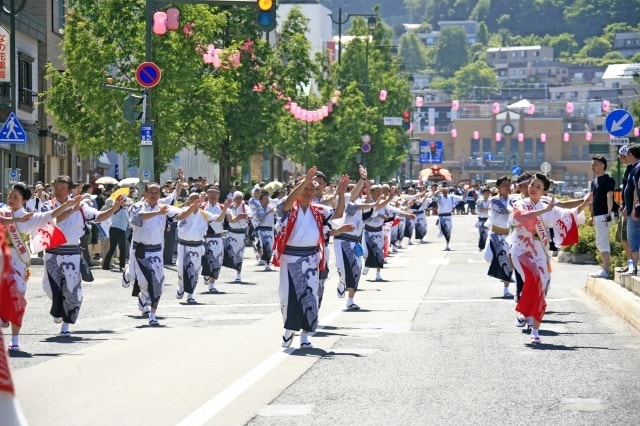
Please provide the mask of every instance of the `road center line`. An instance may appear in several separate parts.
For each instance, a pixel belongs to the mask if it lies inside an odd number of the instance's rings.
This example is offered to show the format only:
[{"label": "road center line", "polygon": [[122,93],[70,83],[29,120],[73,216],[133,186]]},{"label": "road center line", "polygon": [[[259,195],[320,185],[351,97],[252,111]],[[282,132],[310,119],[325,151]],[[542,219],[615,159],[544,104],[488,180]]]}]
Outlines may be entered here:
[{"label": "road center line", "polygon": [[[288,348],[286,349],[277,351],[233,383],[213,397],[208,401],[180,422],[179,426],[203,425],[217,414],[248,389],[281,363],[288,358],[288,356],[296,350],[295,348]],[[340,308],[335,310],[325,317],[317,329],[321,329],[331,324],[344,310]]]}]

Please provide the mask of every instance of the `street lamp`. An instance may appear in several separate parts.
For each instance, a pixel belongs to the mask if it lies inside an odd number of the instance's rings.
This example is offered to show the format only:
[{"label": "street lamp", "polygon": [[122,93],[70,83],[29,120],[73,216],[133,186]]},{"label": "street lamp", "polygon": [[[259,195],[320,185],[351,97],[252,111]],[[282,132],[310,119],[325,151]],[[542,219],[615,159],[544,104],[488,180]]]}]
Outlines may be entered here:
[{"label": "street lamp", "polygon": [[353,13],[355,14],[347,14],[346,18],[343,21],[342,14],[342,9],[340,6],[338,13],[338,18],[339,19],[335,20],[332,13],[328,14],[331,19],[333,23],[338,25],[338,64],[341,65],[341,55],[342,45],[341,41],[342,35],[342,25],[347,23],[351,17],[356,16],[362,16],[369,17],[367,24],[370,31],[375,30],[377,25],[375,15],[371,14]]}]

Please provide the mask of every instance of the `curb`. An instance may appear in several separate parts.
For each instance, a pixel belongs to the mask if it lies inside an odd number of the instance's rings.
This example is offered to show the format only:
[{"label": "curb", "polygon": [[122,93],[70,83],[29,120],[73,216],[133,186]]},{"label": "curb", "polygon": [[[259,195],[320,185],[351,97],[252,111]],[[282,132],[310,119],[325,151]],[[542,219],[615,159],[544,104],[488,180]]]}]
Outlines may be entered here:
[{"label": "curb", "polygon": [[625,288],[621,287],[617,282],[608,279],[588,277],[585,287],[585,290],[595,298],[604,304],[620,317],[626,321],[638,331],[640,332],[640,297]]}]

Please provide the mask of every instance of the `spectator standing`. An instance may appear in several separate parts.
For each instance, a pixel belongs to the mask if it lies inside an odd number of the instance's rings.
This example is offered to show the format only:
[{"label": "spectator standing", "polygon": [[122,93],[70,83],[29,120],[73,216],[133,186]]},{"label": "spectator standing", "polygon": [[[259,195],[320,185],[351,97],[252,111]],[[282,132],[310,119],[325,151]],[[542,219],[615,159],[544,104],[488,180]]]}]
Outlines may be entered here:
[{"label": "spectator standing", "polygon": [[605,157],[602,156],[592,157],[592,170],[596,176],[590,186],[590,191],[593,195],[593,200],[590,207],[591,211],[591,216],[589,220],[589,225],[594,227],[595,233],[596,247],[600,251],[602,259],[602,268],[597,272],[591,275],[592,277],[605,278],[609,278],[610,260],[610,253],[609,228],[613,221],[613,193],[615,189],[615,180],[606,173],[607,161]]}]

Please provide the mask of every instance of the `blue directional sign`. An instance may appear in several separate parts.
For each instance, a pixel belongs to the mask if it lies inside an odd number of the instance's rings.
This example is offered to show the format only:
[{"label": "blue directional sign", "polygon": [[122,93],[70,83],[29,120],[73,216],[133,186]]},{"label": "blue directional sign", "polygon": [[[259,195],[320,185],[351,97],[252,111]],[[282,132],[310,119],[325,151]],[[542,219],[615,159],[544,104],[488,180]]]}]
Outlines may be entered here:
[{"label": "blue directional sign", "polygon": [[148,125],[142,125],[140,134],[141,140],[141,145],[152,145],[153,143],[153,127]]},{"label": "blue directional sign", "polygon": [[20,174],[18,170],[16,169],[10,169],[9,172],[9,183],[12,184],[18,183],[18,182],[20,178]]},{"label": "blue directional sign", "polygon": [[15,113],[11,112],[8,117],[3,126],[0,130],[0,143],[19,144],[27,144],[27,138],[26,134]]},{"label": "blue directional sign", "polygon": [[443,146],[443,141],[427,141],[421,140],[420,142],[418,159],[420,164],[442,164],[444,155]]},{"label": "blue directional sign", "polygon": [[522,173],[522,169],[517,165],[513,165],[510,170],[511,174],[517,176],[521,174]]},{"label": "blue directional sign", "polygon": [[486,152],[485,155],[485,160],[488,161],[493,161],[495,157],[493,153],[491,152]]},{"label": "blue directional sign", "polygon": [[634,125],[634,121],[632,116],[627,110],[617,109],[610,112],[607,116],[605,120],[605,125],[606,129],[612,136],[617,137],[623,137],[629,134],[632,130]]},{"label": "blue directional sign", "polygon": [[149,182],[151,177],[150,172],[149,170],[143,170],[142,175],[142,179],[144,183],[148,183]]}]

